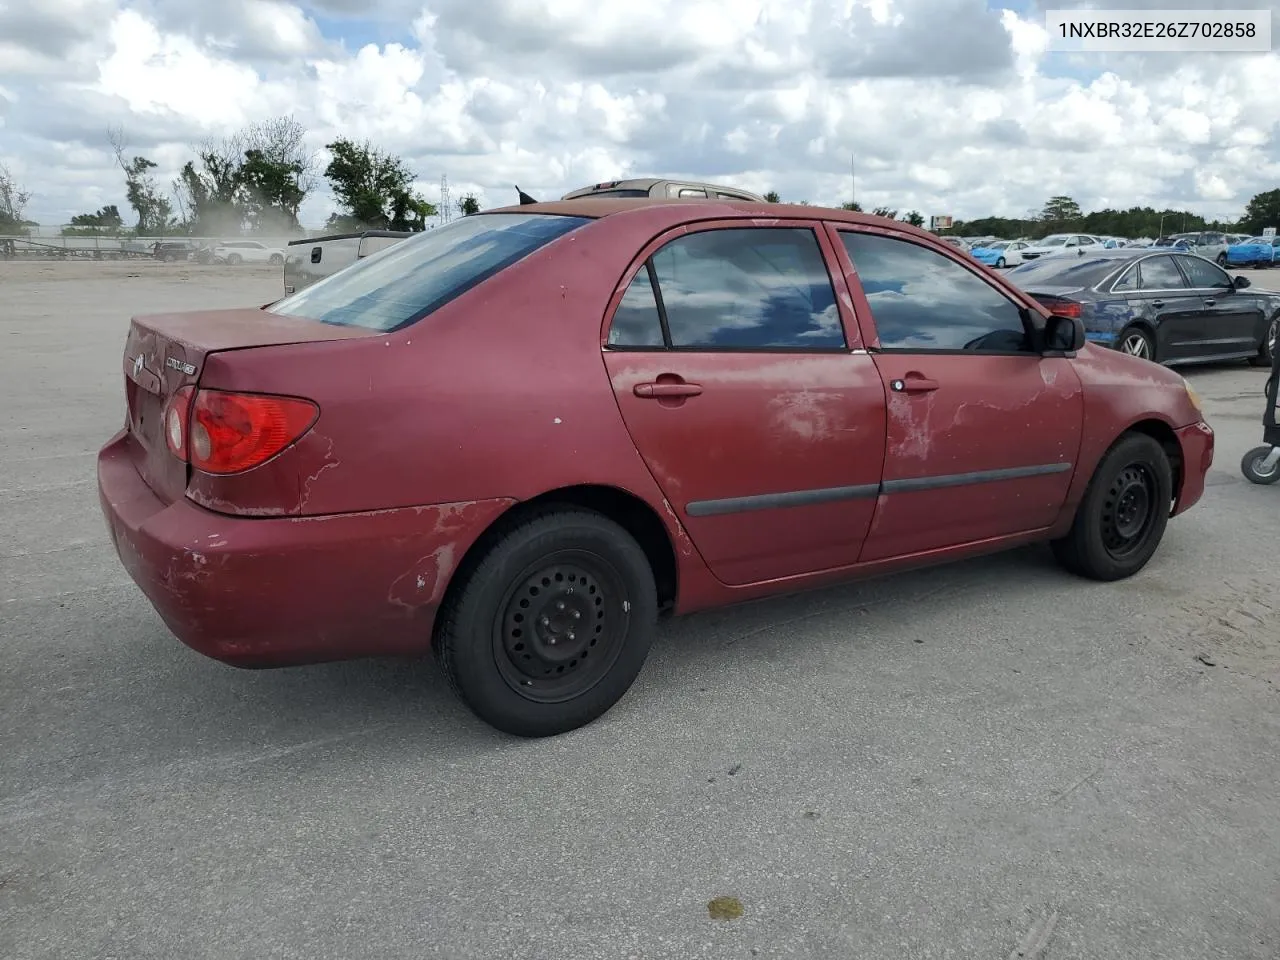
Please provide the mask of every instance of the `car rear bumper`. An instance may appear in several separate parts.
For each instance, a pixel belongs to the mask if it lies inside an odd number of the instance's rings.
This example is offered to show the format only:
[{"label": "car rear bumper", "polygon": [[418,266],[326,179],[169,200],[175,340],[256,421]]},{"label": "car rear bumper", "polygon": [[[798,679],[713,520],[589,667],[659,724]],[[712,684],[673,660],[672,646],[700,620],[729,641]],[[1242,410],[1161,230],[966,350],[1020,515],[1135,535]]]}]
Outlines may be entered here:
[{"label": "car rear bumper", "polygon": [[434,618],[450,578],[469,546],[513,501],[504,499],[405,508],[329,516],[285,518],[237,518],[209,511],[184,498],[166,504],[151,491],[132,464],[132,439],[122,430],[98,454],[99,498],[114,545],[123,565],[177,639],[204,655],[238,666],[264,667],[382,655],[416,654],[428,650]]},{"label": "car rear bumper", "polygon": [[1213,430],[1207,423],[1201,421],[1175,431],[1182,453],[1183,460],[1181,485],[1171,515],[1176,516],[1184,512],[1199,501],[1204,493],[1206,476],[1213,462],[1215,439]]}]

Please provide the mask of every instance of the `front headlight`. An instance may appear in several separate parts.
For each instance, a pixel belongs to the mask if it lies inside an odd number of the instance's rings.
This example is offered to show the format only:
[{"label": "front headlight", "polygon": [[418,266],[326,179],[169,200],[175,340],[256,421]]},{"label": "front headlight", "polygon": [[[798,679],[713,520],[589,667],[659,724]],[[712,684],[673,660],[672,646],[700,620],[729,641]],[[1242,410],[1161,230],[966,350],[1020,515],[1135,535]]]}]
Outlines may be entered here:
[{"label": "front headlight", "polygon": [[1203,406],[1200,398],[1198,394],[1184,378],[1184,387],[1189,401],[1198,413],[1203,413]]}]

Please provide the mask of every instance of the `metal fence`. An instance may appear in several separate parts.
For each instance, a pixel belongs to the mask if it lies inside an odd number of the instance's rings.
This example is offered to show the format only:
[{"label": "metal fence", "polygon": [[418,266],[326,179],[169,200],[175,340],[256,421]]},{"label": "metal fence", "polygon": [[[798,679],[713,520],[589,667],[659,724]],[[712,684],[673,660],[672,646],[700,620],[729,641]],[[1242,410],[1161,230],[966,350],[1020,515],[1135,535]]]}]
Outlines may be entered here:
[{"label": "metal fence", "polygon": [[0,259],[109,259],[152,258],[158,243],[185,243],[193,250],[210,249],[228,241],[252,239],[272,248],[285,248],[290,241],[320,234],[320,230],[302,231],[287,236],[221,237],[154,236],[113,236],[105,233],[98,235],[63,235],[60,228],[34,228],[26,234],[0,235]]}]

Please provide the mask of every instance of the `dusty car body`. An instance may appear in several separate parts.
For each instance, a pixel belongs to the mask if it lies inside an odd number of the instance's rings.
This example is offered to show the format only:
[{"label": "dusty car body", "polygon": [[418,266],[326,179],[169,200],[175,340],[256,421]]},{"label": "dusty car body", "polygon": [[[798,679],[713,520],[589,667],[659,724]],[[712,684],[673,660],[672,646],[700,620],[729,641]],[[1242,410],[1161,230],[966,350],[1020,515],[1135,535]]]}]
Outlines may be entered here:
[{"label": "dusty car body", "polygon": [[879,218],[819,208],[727,201],[580,200],[513,207],[469,217],[402,242],[267,308],[135,317],[124,350],[127,421],[98,457],[101,505],[120,559],[177,638],[210,657],[247,667],[435,650],[455,690],[489,724],[519,735],[552,735],[593,720],[623,695],[642,666],[659,612],[680,613],[1048,540],[1067,569],[1101,580],[1136,574],[1157,547],[1166,522],[1201,498],[1214,440],[1184,379],[1163,367],[1085,343],[1079,319],[1064,319],[928,232]]}]

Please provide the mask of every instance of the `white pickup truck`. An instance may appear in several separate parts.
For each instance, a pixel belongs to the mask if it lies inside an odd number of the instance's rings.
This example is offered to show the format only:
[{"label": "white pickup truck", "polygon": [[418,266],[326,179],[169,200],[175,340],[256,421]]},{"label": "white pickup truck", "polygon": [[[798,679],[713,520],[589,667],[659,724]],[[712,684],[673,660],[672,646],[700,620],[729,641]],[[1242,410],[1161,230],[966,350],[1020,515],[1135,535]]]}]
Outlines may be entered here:
[{"label": "white pickup truck", "polygon": [[284,259],[284,288],[286,295],[307,287],[357,261],[413,235],[409,232],[381,230],[367,230],[361,232],[329,235],[290,241]]}]

